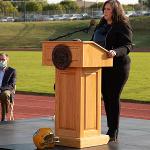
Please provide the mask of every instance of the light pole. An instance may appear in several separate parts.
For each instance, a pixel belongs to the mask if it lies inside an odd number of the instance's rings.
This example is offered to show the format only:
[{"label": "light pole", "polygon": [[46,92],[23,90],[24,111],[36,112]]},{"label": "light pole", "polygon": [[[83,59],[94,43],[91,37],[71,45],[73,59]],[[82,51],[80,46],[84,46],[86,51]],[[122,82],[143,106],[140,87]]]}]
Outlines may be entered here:
[{"label": "light pole", "polygon": [[98,11],[98,0],[96,0],[97,8]]},{"label": "light pole", "polygon": [[85,6],[86,8],[85,4],[85,0],[84,1],[84,14],[85,12]]},{"label": "light pole", "polygon": [[26,1],[24,0],[24,22],[26,22]]}]

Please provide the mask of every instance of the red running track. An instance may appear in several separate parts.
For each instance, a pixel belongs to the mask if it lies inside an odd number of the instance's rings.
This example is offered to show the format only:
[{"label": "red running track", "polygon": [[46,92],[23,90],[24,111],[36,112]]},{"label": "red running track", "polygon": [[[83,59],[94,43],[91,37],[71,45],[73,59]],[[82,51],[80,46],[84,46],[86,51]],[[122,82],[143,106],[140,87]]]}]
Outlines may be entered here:
[{"label": "red running track", "polygon": [[[20,94],[16,94],[15,99],[14,114],[15,120],[20,119],[25,119],[43,117],[48,117],[54,115],[55,107],[55,97],[46,96],[32,95]],[[124,117],[134,118],[150,120],[150,104],[143,104],[135,103],[121,102],[121,116]],[[102,103],[102,114],[105,114],[104,107]]]}]

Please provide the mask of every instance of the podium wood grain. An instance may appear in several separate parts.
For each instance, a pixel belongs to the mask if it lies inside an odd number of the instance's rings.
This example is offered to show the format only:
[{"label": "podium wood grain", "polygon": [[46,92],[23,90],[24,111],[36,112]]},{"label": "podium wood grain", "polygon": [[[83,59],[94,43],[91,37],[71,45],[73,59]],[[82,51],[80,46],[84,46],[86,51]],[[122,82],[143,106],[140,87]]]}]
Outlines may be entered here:
[{"label": "podium wood grain", "polygon": [[57,41],[53,42],[43,42],[43,57],[42,59],[43,65],[53,65],[52,58],[52,52],[55,46],[62,44],[69,46],[72,54],[72,61],[70,65],[67,69],[63,70],[56,69],[55,88],[55,97],[56,101],[55,106],[56,106],[55,111],[55,130],[56,136],[60,137],[60,143],[57,143],[60,145],[78,148],[90,147],[104,144],[108,144],[109,136],[101,134],[101,77],[101,73],[102,67],[112,66],[112,59],[107,59],[107,51],[93,42],[91,41],[82,42],[76,41]]}]

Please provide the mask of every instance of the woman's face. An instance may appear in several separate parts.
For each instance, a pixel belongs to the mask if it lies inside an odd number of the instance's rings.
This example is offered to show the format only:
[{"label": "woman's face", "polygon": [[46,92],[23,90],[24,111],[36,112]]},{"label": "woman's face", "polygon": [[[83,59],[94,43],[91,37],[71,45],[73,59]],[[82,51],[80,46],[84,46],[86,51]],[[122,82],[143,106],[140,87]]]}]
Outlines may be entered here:
[{"label": "woman's face", "polygon": [[111,6],[108,2],[104,7],[104,17],[108,24],[109,22],[111,25],[112,21],[112,11],[113,11]]}]

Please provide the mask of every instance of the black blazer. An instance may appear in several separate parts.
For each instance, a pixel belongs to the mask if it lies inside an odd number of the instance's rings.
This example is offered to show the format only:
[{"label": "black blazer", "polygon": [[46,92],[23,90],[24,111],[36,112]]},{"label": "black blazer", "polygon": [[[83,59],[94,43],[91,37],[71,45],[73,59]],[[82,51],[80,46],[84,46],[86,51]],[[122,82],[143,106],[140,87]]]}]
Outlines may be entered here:
[{"label": "black blazer", "polygon": [[2,81],[2,85],[0,89],[1,89],[1,91],[9,90],[12,91],[15,89],[16,81],[16,70],[10,67],[7,67],[5,71],[4,76]]},{"label": "black blazer", "polygon": [[108,34],[106,40],[106,49],[110,50],[112,49],[116,51],[116,56],[114,58],[113,63],[114,67],[125,65],[130,63],[130,59],[128,55],[128,54],[132,49],[132,30],[130,26],[126,24],[120,23],[116,24],[115,23],[112,27],[112,29]]},{"label": "black blazer", "polygon": [[[130,59],[128,55],[128,54],[132,49],[132,30],[129,24],[120,23],[116,23],[115,25],[114,23],[108,32],[105,39],[105,48],[108,50],[115,50],[116,52],[116,56],[114,57],[114,61],[113,65],[115,66],[122,65],[130,63]],[[103,24],[100,25],[98,24],[95,30],[101,26],[103,26]],[[93,36],[92,39],[93,41]]]}]

